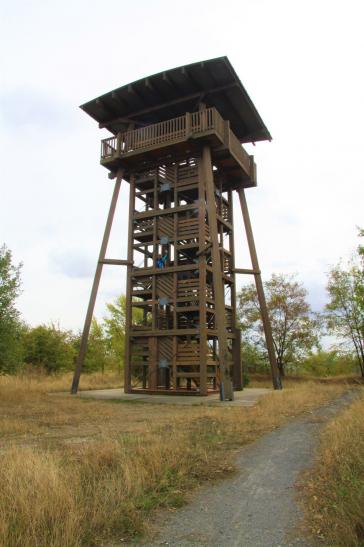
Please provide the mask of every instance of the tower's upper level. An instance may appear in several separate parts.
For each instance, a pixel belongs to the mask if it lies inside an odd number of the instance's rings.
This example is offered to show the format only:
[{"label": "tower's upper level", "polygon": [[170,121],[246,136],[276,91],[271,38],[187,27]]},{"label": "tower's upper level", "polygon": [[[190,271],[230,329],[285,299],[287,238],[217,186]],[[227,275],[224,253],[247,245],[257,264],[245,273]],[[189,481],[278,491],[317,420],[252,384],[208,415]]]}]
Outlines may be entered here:
[{"label": "tower's upper level", "polygon": [[255,184],[255,168],[253,158],[246,153],[240,143],[244,143],[271,139],[269,132],[226,56],[171,69],[139,80],[107,93],[82,105],[81,108],[99,123],[99,128],[107,128],[114,136],[103,140],[101,152],[101,163],[112,171],[121,165],[127,169],[134,168],[135,164],[141,165],[171,154],[173,147],[173,154],[194,154],[198,141],[207,140],[216,152],[215,159],[235,183],[250,186]]}]

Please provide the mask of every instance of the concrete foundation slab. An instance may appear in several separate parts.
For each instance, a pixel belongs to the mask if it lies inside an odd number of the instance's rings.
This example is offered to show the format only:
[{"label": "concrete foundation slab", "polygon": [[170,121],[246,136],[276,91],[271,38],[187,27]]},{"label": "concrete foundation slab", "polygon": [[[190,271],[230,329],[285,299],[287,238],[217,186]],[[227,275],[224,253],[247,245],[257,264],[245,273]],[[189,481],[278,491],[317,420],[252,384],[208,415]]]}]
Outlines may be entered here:
[{"label": "concrete foundation slab", "polygon": [[183,395],[158,395],[138,394],[134,393],[130,394],[125,394],[122,388],[116,389],[88,390],[83,391],[79,391],[77,396],[81,398],[88,398],[104,400],[116,400],[126,402],[135,402],[155,404],[185,405],[190,406],[253,406],[263,396],[272,392],[272,389],[262,388],[248,388],[234,393],[234,401],[229,401],[221,402],[219,399],[219,394],[213,394],[206,397],[202,397]]}]

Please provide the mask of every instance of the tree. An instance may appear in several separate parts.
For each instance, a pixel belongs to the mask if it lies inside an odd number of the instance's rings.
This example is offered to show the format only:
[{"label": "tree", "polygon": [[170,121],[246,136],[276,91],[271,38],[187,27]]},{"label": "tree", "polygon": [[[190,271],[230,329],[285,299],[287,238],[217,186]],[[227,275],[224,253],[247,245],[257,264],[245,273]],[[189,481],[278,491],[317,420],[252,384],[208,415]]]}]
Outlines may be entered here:
[{"label": "tree", "polygon": [[21,338],[23,326],[20,320],[20,315],[15,306],[15,302],[21,291],[21,270],[22,264],[14,265],[12,261],[12,253],[4,244],[0,249],[0,372],[14,372],[21,363],[22,357]]},{"label": "tree", "polygon": [[109,361],[109,356],[108,345],[103,326],[94,317],[92,320],[87,350],[84,367],[86,372],[102,371],[104,373]]},{"label": "tree", "polygon": [[111,353],[115,359],[119,371],[121,371],[122,365],[124,361],[125,343],[126,310],[126,299],[125,295],[121,295],[115,299],[113,303],[106,304],[109,313],[108,317],[104,317],[105,333],[108,345]]},{"label": "tree", "polygon": [[75,352],[73,344],[73,337],[71,331],[63,331],[57,325],[51,324],[49,325],[41,325],[34,328],[28,329],[24,336],[24,359],[26,363],[42,370],[49,374],[72,369],[74,364]]},{"label": "tree", "polygon": [[362,377],[364,378],[364,271],[357,259],[353,258],[347,265],[345,270],[341,263],[330,270],[328,281],[327,290],[329,294],[330,300],[326,307],[327,313],[326,319],[329,332],[337,336],[342,340],[344,344],[350,344],[355,350]]},{"label": "tree", "polygon": [[[113,303],[109,303],[106,305],[109,313],[108,317],[104,317],[104,327],[106,338],[108,342],[110,353],[117,364],[119,372],[124,362],[125,344],[126,310],[126,295],[121,295],[115,299]],[[141,324],[143,320],[143,311],[134,307],[132,312],[133,314],[133,324]]]},{"label": "tree", "polygon": [[[308,353],[314,346],[318,346],[319,320],[314,315],[306,301],[307,292],[303,286],[295,280],[293,276],[285,276],[281,274],[274,274],[269,281],[264,283],[266,297],[278,367],[281,375],[284,376],[287,365],[294,365]],[[243,288],[238,295],[238,314],[243,336],[243,344],[245,339],[261,348],[265,347],[265,340],[258,299],[255,286],[251,284]]]}]

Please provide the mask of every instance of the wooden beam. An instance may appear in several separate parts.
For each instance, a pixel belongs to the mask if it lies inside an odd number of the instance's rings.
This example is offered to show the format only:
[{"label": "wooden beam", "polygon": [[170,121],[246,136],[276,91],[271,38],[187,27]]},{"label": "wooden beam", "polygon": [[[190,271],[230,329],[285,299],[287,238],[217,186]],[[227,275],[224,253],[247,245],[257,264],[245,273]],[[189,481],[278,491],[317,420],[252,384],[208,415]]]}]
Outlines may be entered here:
[{"label": "wooden beam", "polygon": [[202,256],[208,250],[208,246],[213,244],[210,243],[206,245],[206,229],[205,225],[206,211],[206,178],[201,158],[198,161],[198,176],[199,182],[198,193],[199,223],[199,249],[196,255],[200,257],[198,266],[199,272],[199,303],[198,307],[200,326],[200,338],[199,342],[200,356],[200,391],[201,395],[207,395],[207,342],[207,325],[206,278],[206,258]]},{"label": "wooden beam", "polygon": [[[230,262],[231,274],[235,282],[231,286],[231,307],[233,331],[235,333],[235,337],[232,341],[233,371],[233,385],[235,391],[241,391],[243,388],[243,373],[241,359],[241,334],[240,329],[236,327],[237,323],[236,304],[237,299],[236,292],[235,258],[235,246],[234,231],[232,230],[229,234]],[[233,192],[230,188],[228,194],[228,205],[230,208],[230,217],[231,223],[234,227],[234,215]],[[222,202],[226,202],[222,196],[221,197]]]},{"label": "wooden beam", "polygon": [[[181,103],[200,98],[203,92],[198,91],[185,96],[177,98],[167,102],[153,106],[138,110],[128,113],[128,118],[132,118],[143,115],[167,109],[171,106],[177,105]],[[205,93],[205,95],[209,95],[223,91],[230,88],[235,87],[238,83],[232,83],[230,84],[216,87],[212,89]],[[99,128],[107,128],[109,125],[121,122],[125,117],[118,117],[109,120],[105,122],[99,123]]]},{"label": "wooden beam", "polygon": [[[192,335],[194,336],[199,334],[199,328],[191,328],[189,329],[177,329],[147,330],[130,330],[130,338],[146,337],[163,336],[185,336]],[[207,332],[207,337],[217,337],[218,335],[217,330],[210,330],[210,328]],[[235,333],[226,332],[227,339],[235,339]]]},{"label": "wooden beam", "polygon": [[117,175],[108,215],[105,228],[96,269],[92,288],[81,339],[80,348],[74,373],[71,389],[71,394],[76,394],[78,390],[80,377],[86,354],[89,334],[99,285],[101,276],[111,229],[120,189],[123,174],[123,170],[119,168]]},{"label": "wooden beam", "polygon": [[215,305],[216,312],[215,317],[218,335],[220,376],[220,400],[233,400],[233,390],[228,362],[228,355],[226,325],[226,317],[224,301],[224,288],[222,278],[222,272],[220,255],[218,242],[217,221],[213,176],[210,146],[204,145],[202,152],[202,162],[206,187],[206,205],[209,224],[210,236],[212,244],[212,262]]},{"label": "wooden beam", "polygon": [[132,265],[132,261],[131,263],[127,260],[112,259],[108,259],[106,258],[102,260],[100,260],[101,264],[112,265],[116,265],[127,266],[131,264]]},{"label": "wooden beam", "polygon": [[177,207],[153,210],[136,213],[134,213],[134,217],[136,220],[141,219],[149,218],[158,217],[162,215],[176,213],[189,210],[198,209],[197,204],[187,204],[189,205],[184,205]]},{"label": "wooden beam", "polygon": [[261,313],[270,364],[271,368],[272,380],[274,389],[282,389],[281,380],[277,364],[271,327],[264,292],[257,255],[250,218],[245,195],[244,189],[240,188],[238,192],[247,238],[254,274],[255,281]]},{"label": "wooden beam", "polygon": [[238,268],[234,268],[233,272],[237,274],[249,274],[253,275],[257,274],[260,275],[260,270],[250,269]]},{"label": "wooden beam", "polygon": [[135,205],[135,175],[130,176],[129,195],[129,208],[128,231],[128,241],[127,260],[128,264],[127,269],[126,298],[125,325],[125,346],[124,369],[124,392],[129,394],[132,388],[131,383],[130,351],[130,334],[132,319],[132,283],[131,279],[132,275],[133,251],[133,213]]}]

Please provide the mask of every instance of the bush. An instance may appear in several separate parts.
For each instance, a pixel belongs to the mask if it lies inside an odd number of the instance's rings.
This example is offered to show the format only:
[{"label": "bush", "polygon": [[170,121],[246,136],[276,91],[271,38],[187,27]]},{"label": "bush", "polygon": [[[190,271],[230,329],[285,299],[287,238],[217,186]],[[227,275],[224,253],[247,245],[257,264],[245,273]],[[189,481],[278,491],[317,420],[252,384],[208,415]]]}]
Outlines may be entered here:
[{"label": "bush", "polygon": [[33,366],[44,370],[49,374],[72,369],[74,365],[74,361],[76,353],[74,347],[72,334],[68,331],[64,331],[52,324],[48,326],[42,325],[28,330],[24,336],[24,361]]},{"label": "bush", "polygon": [[331,351],[319,351],[318,353],[312,354],[302,361],[299,367],[299,371],[314,376],[333,376],[343,374],[348,374],[356,372],[357,368],[356,360],[353,355],[347,354],[341,354],[338,352],[333,350]]}]

